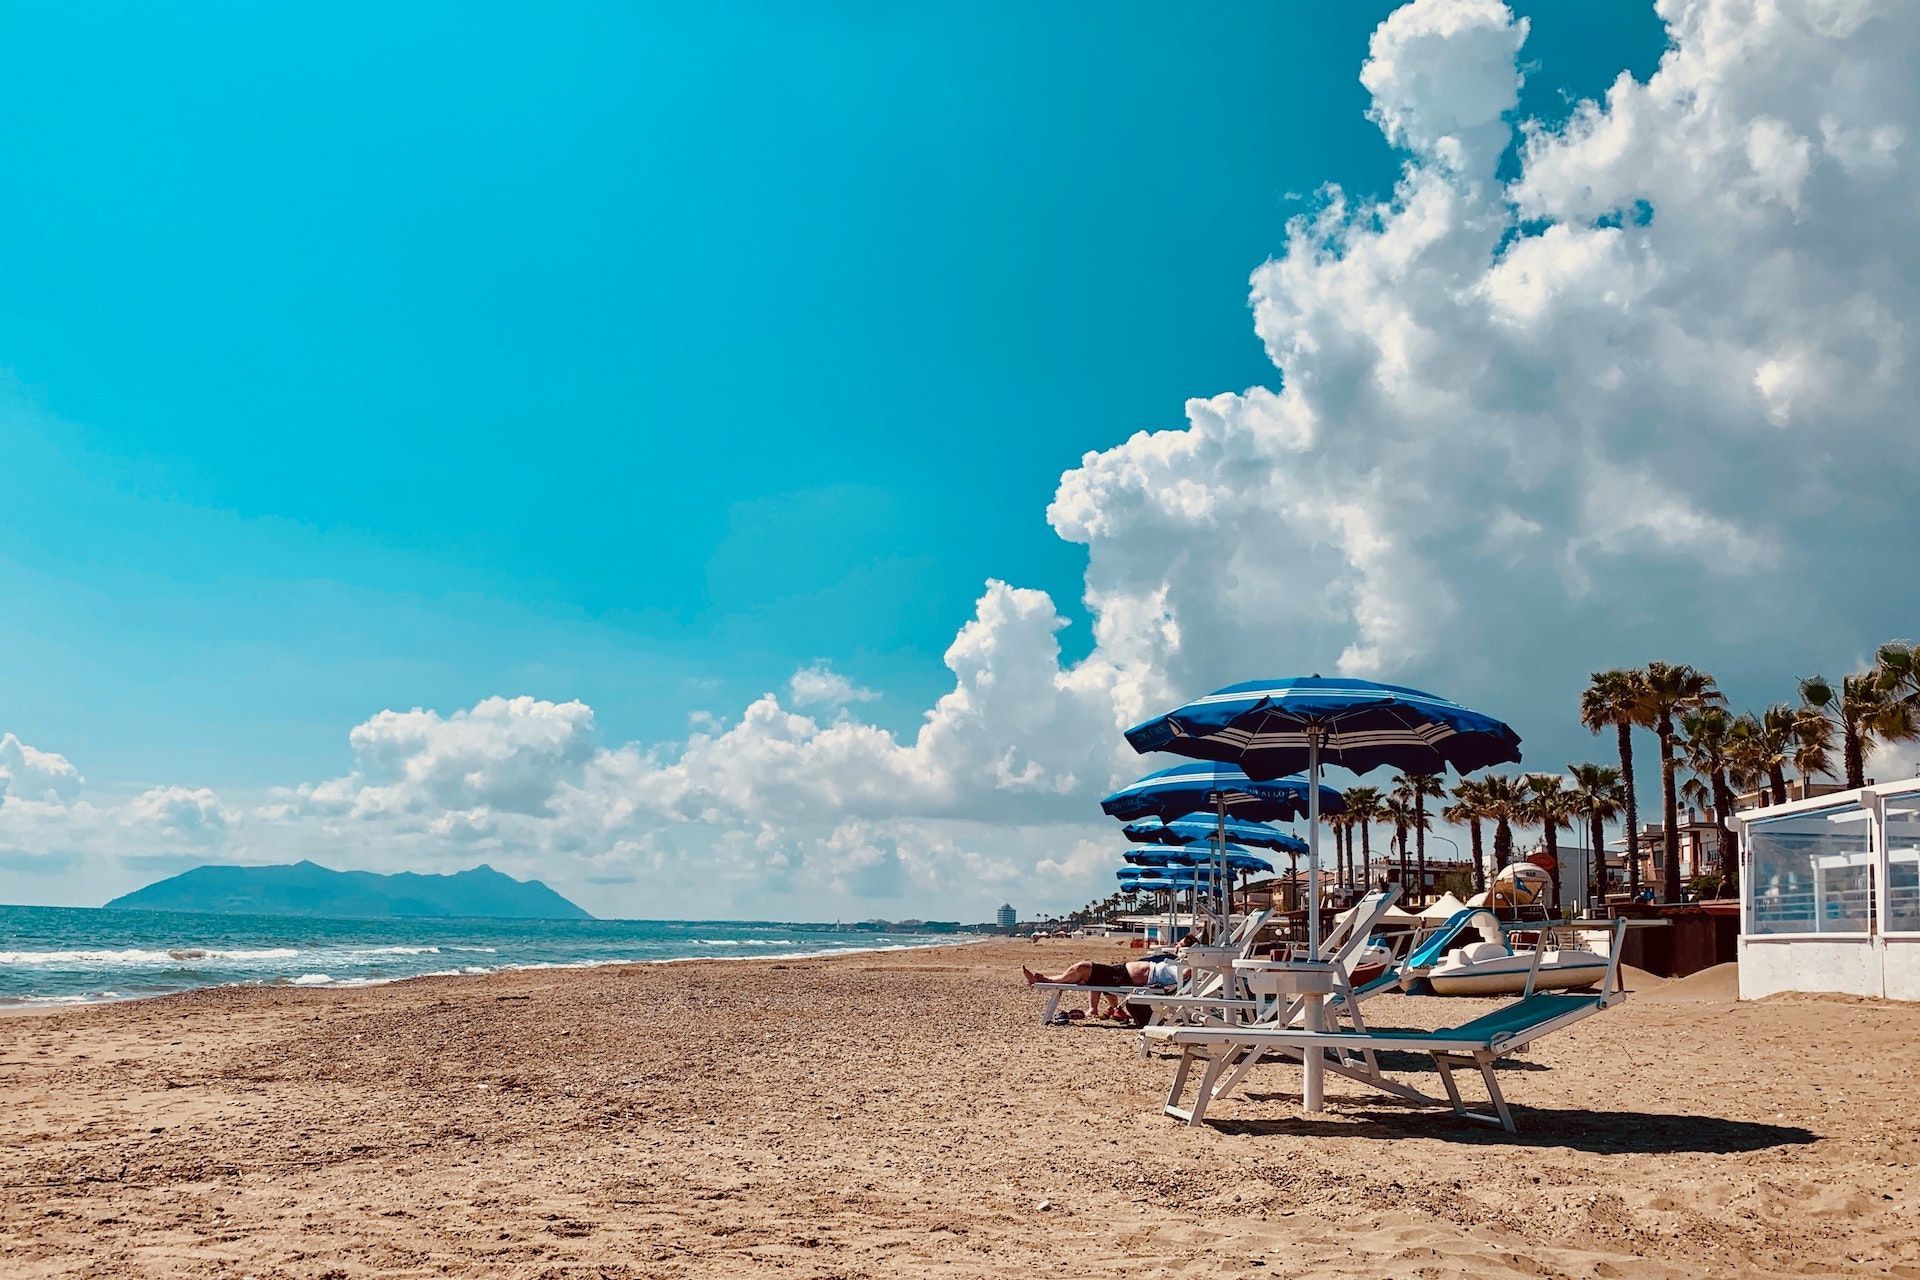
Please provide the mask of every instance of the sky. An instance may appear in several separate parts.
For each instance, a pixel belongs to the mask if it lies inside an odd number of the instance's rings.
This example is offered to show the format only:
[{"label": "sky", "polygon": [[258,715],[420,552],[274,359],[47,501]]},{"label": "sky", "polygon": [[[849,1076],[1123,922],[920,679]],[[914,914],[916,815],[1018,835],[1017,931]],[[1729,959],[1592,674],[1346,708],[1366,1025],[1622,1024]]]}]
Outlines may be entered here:
[{"label": "sky", "polygon": [[482,862],[548,881],[601,915],[985,918],[1000,901],[1060,910],[1106,891],[1117,851],[1097,797],[1145,768],[1118,730],[1207,689],[1249,677],[1329,670],[1419,684],[1509,719],[1535,768],[1604,755],[1572,715],[1587,671],[1659,657],[1712,669],[1740,706],[1789,697],[1799,675],[1846,670],[1916,626],[1913,395],[1918,13],[1894,2],[1416,3],[1161,6],[621,5],[533,15],[511,7],[10,6],[0,16],[0,503],[0,900],[87,905],[204,860],[446,870]]}]

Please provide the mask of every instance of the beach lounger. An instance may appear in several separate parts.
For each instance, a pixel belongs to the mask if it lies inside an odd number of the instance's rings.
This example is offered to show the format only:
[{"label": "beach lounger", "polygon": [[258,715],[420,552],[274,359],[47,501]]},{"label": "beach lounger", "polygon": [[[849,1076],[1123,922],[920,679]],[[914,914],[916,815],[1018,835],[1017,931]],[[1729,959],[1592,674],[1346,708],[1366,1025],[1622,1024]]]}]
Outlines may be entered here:
[{"label": "beach lounger", "polygon": [[[1169,1025],[1192,1022],[1258,1024],[1274,1017],[1285,1008],[1276,1009],[1274,1002],[1257,998],[1226,998],[1223,978],[1201,993],[1141,997],[1139,1001],[1153,1007],[1155,1016],[1147,1031],[1156,1031]],[[1350,988],[1344,988],[1345,977],[1365,948],[1374,928],[1398,897],[1398,887],[1365,895],[1322,941],[1321,956],[1338,966],[1345,995],[1352,995]],[[1252,938],[1236,959],[1251,958]],[[1379,989],[1378,980],[1367,985],[1368,992]],[[1297,1003],[1287,1021],[1298,1017]]]},{"label": "beach lounger", "polygon": [[[1265,1025],[1169,1029],[1163,1038],[1183,1051],[1163,1110],[1190,1125],[1202,1123],[1208,1105],[1243,1079],[1250,1064],[1262,1057],[1284,1057],[1298,1063],[1307,1052],[1325,1054],[1325,1069],[1414,1103],[1449,1106],[1457,1116],[1517,1131],[1494,1072],[1499,1058],[1522,1051],[1534,1040],[1556,1032],[1625,1001],[1617,976],[1625,921],[1615,921],[1608,970],[1599,994],[1535,993],[1459,1026],[1438,1030],[1366,1029],[1359,1019],[1358,1000],[1347,1001],[1356,1029],[1310,1032],[1275,1020]],[[1442,1101],[1384,1076],[1373,1055],[1386,1049],[1425,1053],[1434,1061],[1447,1096]],[[1486,1088],[1492,1112],[1472,1110],[1464,1101],[1453,1072],[1463,1068],[1477,1069]],[[1202,1068],[1192,1105],[1182,1106],[1184,1088],[1196,1065]]]},{"label": "beach lounger", "polygon": [[[1063,1020],[1058,1010],[1062,997],[1072,994],[1117,996],[1130,1003],[1139,1000],[1144,993],[1156,989],[1133,986],[1120,987],[1062,983],[1033,983],[1032,989],[1047,993],[1041,1015],[1042,1025],[1054,1025]],[[1218,993],[1224,981],[1223,973],[1216,965],[1181,965],[1179,985],[1164,991],[1162,998],[1196,998],[1208,993]],[[1271,918],[1271,911],[1259,911],[1246,916],[1233,931],[1225,948],[1225,959],[1243,958],[1251,953],[1259,935]]]}]

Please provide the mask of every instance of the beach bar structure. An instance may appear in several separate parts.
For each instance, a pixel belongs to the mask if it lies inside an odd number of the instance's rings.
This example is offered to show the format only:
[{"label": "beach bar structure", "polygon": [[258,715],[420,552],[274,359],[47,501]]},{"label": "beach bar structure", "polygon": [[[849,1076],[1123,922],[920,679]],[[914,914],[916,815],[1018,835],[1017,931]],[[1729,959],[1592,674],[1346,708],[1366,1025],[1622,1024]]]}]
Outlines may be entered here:
[{"label": "beach bar structure", "polygon": [[1740,998],[1755,999],[1783,991],[1831,992],[1904,1000],[1920,1000],[1920,778],[1828,794],[1734,814],[1741,845],[1741,934],[1739,944]]}]

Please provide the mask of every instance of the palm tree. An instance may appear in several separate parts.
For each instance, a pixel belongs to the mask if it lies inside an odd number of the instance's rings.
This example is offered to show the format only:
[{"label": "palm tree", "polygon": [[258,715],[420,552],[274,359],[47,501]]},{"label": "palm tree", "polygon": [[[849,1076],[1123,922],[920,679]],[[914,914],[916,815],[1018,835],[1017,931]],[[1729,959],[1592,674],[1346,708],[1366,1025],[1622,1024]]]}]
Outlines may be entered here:
[{"label": "palm tree", "polygon": [[1441,776],[1425,773],[1402,773],[1395,778],[1395,794],[1403,799],[1411,802],[1414,813],[1412,827],[1417,848],[1417,880],[1424,898],[1428,881],[1425,836],[1430,827],[1425,803],[1428,798],[1444,797],[1445,792]]},{"label": "palm tree", "polygon": [[1481,787],[1477,780],[1463,778],[1454,785],[1452,793],[1455,802],[1442,810],[1443,821],[1468,827],[1470,833],[1473,863],[1473,887],[1477,893],[1486,888],[1486,875],[1483,856]]},{"label": "palm tree", "polygon": [[1493,853],[1496,873],[1506,868],[1512,860],[1513,848],[1512,823],[1520,819],[1526,791],[1520,781],[1511,775],[1489,774],[1480,780],[1481,815],[1494,822]]},{"label": "palm tree", "polygon": [[1618,768],[1589,763],[1569,764],[1569,772],[1573,783],[1569,797],[1572,809],[1587,819],[1593,861],[1591,902],[1604,906],[1608,891],[1607,874],[1604,847],[1604,828],[1607,821],[1621,815],[1625,794]]},{"label": "palm tree", "polygon": [[1336,860],[1335,874],[1337,883],[1344,888],[1349,882],[1348,872],[1349,866],[1349,846],[1351,830],[1351,816],[1343,811],[1326,819],[1327,826],[1334,837]]},{"label": "palm tree", "polygon": [[1355,786],[1344,791],[1347,816],[1359,826],[1361,838],[1362,876],[1364,882],[1371,874],[1370,825],[1381,818],[1382,796],[1379,788],[1368,786]]},{"label": "palm tree", "polygon": [[1522,820],[1542,827],[1545,850],[1552,867],[1553,905],[1557,912],[1561,903],[1562,874],[1558,854],[1558,830],[1566,824],[1571,812],[1570,799],[1560,775],[1533,772],[1522,779],[1526,792],[1521,804]]},{"label": "palm tree", "polygon": [[1831,717],[1841,730],[1846,788],[1864,787],[1864,762],[1866,754],[1880,741],[1898,741],[1920,736],[1920,705],[1898,695],[1897,686],[1883,687],[1878,669],[1844,677],[1837,691],[1825,678],[1817,675],[1801,681],[1801,694],[1807,705]]},{"label": "palm tree", "polygon": [[1810,706],[1802,706],[1795,711],[1795,731],[1792,758],[1794,768],[1800,773],[1804,798],[1809,795],[1813,776],[1832,776],[1831,742],[1833,722],[1822,712]]},{"label": "palm tree", "polygon": [[1707,707],[1682,719],[1682,753],[1687,768],[1706,784],[1706,794],[1712,809],[1716,826],[1716,853],[1722,873],[1732,876],[1737,860],[1736,839],[1730,821],[1734,796],[1733,782],[1743,785],[1753,777],[1743,772],[1742,763],[1734,748],[1733,729],[1736,722],[1722,707]]},{"label": "palm tree", "polygon": [[1784,703],[1775,703],[1760,714],[1744,713],[1733,721],[1728,734],[1728,750],[1739,774],[1766,781],[1771,804],[1784,804],[1787,800],[1785,770],[1792,760],[1798,714],[1794,708]]},{"label": "palm tree", "polygon": [[1663,821],[1664,897],[1667,902],[1678,902],[1681,896],[1678,851],[1678,817],[1676,737],[1676,717],[1723,701],[1713,677],[1687,665],[1651,661],[1641,674],[1642,714],[1651,720],[1659,743],[1661,757]]},{"label": "palm tree", "polygon": [[1616,669],[1592,673],[1589,686],[1580,697],[1580,717],[1582,724],[1595,734],[1610,726],[1615,730],[1622,786],[1630,894],[1637,897],[1640,889],[1637,850],[1638,819],[1632,754],[1631,731],[1634,726],[1649,727],[1651,723],[1644,716],[1645,700],[1641,689],[1642,673],[1632,669]]},{"label": "palm tree", "polygon": [[1873,674],[1882,691],[1892,695],[1894,699],[1912,705],[1920,705],[1920,645],[1904,642],[1893,642],[1881,646],[1877,653]]},{"label": "palm tree", "polygon": [[1403,898],[1409,895],[1410,869],[1408,851],[1408,833],[1414,817],[1413,806],[1399,795],[1386,797],[1382,804],[1382,818],[1394,827],[1394,846],[1397,852],[1399,879]]}]

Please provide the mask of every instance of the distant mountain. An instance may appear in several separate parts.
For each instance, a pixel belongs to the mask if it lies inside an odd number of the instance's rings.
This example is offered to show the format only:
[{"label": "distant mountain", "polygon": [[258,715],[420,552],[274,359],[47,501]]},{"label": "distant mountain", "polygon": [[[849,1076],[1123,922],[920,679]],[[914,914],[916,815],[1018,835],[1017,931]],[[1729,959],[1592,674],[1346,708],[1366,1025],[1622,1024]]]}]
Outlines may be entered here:
[{"label": "distant mountain", "polygon": [[449,875],[397,874],[331,870],[308,860],[291,865],[253,866],[202,866],[168,878],[106,903],[108,908],[364,918],[473,917],[528,919],[592,919],[588,913],[539,881],[521,881],[484,865]]}]

